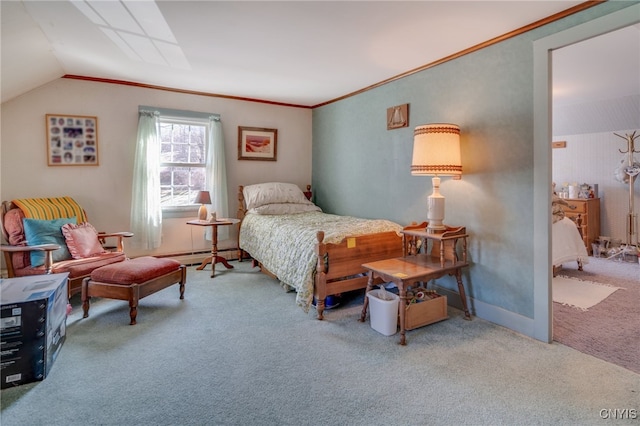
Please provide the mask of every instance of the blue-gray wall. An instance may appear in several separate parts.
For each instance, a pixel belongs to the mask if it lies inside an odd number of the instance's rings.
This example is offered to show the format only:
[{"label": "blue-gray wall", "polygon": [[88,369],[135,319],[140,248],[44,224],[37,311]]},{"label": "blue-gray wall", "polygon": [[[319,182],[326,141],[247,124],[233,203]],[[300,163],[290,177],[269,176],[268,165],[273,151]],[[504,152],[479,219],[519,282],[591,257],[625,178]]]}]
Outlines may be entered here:
[{"label": "blue-gray wall", "polygon": [[[446,198],[446,224],[465,225],[471,237],[469,251],[471,265],[464,279],[471,302],[477,314],[507,326],[512,322],[522,322],[512,328],[529,334],[529,320],[534,317],[533,229],[534,205],[532,194],[534,185],[534,66],[533,41],[638,3],[613,1],[605,3],[497,44],[352,97],[315,109],[313,113],[313,183],[315,202],[327,212],[373,218],[387,218],[402,224],[426,220],[426,198],[432,191],[431,178],[410,176],[413,130],[417,125],[438,122],[448,122],[460,125],[463,169],[463,180],[442,179],[441,192]],[[409,102],[410,127],[387,131],[386,126],[386,108]],[[455,280],[448,278],[437,283],[447,289],[455,289]]]}]

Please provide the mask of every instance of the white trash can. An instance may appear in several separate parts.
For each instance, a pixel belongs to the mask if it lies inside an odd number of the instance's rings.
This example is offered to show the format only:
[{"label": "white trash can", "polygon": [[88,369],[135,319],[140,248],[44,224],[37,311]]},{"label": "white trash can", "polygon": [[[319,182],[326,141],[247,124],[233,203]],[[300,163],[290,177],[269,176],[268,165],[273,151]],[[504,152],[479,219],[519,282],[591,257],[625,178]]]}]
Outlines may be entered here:
[{"label": "white trash can", "polygon": [[384,300],[379,297],[380,289],[374,289],[365,294],[367,295],[369,301],[370,323],[371,327],[376,331],[384,335],[389,336],[394,334],[397,332],[398,318],[399,296],[390,292],[385,293],[393,298],[390,300]]}]

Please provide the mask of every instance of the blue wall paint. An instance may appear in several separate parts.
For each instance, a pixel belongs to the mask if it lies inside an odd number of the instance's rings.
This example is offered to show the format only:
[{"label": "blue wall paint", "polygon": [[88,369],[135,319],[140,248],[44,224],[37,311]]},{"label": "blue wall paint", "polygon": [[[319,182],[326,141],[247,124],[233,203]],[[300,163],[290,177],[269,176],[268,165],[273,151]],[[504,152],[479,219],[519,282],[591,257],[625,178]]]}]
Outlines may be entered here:
[{"label": "blue wall paint", "polygon": [[[386,218],[405,224],[426,219],[426,198],[433,190],[429,177],[412,177],[409,170],[412,151],[413,127],[434,122],[450,122],[460,125],[463,174],[461,182],[443,178],[441,192],[446,198],[446,224],[465,225],[470,233],[469,257],[472,265],[465,278],[469,298],[533,319],[533,190],[533,41],[628,6],[634,2],[607,2],[538,29],[353,97],[315,109],[313,113],[313,184],[316,203],[327,212],[373,218]],[[386,108],[405,103],[410,103],[410,127],[386,131]],[[455,280],[448,278],[438,281],[443,287],[455,289]]]}]

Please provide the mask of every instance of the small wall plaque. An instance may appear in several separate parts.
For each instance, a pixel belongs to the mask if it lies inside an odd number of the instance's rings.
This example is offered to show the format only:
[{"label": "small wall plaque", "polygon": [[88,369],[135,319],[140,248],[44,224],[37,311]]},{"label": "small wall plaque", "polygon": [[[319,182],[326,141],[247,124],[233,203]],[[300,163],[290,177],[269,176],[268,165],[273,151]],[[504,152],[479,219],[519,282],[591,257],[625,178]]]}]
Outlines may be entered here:
[{"label": "small wall plaque", "polygon": [[552,142],[552,148],[566,148],[566,141],[554,141],[556,142]]},{"label": "small wall plaque", "polygon": [[387,129],[390,130],[399,128],[408,127],[409,123],[409,104],[404,104],[402,105],[395,106],[387,109]]}]

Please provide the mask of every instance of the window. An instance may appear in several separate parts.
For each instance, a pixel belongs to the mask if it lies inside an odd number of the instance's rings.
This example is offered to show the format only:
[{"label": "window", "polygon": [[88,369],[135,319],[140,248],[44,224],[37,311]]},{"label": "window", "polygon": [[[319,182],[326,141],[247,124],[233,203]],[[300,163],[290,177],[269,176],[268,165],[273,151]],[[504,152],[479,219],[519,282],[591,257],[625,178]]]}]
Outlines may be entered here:
[{"label": "window", "polygon": [[161,204],[162,209],[178,207],[192,206],[198,191],[205,189],[206,156],[206,146],[208,127],[207,123],[202,121],[165,117],[161,116],[159,121],[160,131],[160,182]]},{"label": "window", "polygon": [[[197,191],[206,190],[210,192],[211,198],[210,208],[222,217],[227,217],[228,205],[224,143],[221,120],[218,114],[205,113],[193,111],[171,110],[145,106],[139,106],[138,115],[138,129],[133,174],[131,209],[131,231],[135,234],[130,244],[135,248],[153,251],[161,246],[163,218],[181,218],[189,216],[193,217],[198,208],[194,203]],[[217,237],[224,239],[220,232]]]}]

